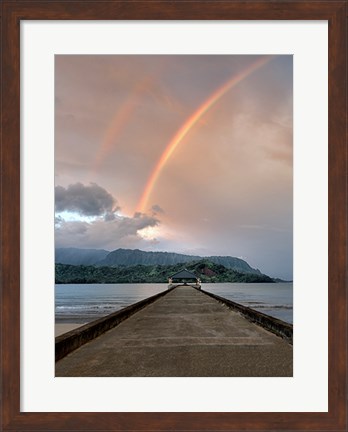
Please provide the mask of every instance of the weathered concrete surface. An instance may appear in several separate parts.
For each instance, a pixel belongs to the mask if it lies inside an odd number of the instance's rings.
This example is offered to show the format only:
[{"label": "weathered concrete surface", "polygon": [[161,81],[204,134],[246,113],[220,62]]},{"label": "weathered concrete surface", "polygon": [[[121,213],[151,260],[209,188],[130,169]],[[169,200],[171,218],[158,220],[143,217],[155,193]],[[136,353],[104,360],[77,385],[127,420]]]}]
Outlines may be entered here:
[{"label": "weathered concrete surface", "polygon": [[178,287],[153,303],[94,340],[84,345],[56,363],[56,376],[133,376],[176,377],[185,376],[189,377],[222,376],[292,376],[292,346],[282,339],[247,320],[218,301],[191,287]]},{"label": "weathered concrete surface", "polygon": [[114,328],[120,323],[138,311],[147,306],[161,297],[168,294],[168,291],[164,291],[133,304],[118,311],[96,320],[90,323],[88,323],[76,329],[56,337],[55,342],[55,360],[58,361],[76,349],[90,341],[91,341],[98,337],[107,331]]},{"label": "weathered concrete surface", "polygon": [[292,344],[293,342],[293,325],[280,320],[276,318],[262,313],[253,309],[219,296],[215,294],[202,290],[205,294],[218,300],[225,304],[231,309],[240,314],[250,321],[259,325],[279,336],[282,337]]}]

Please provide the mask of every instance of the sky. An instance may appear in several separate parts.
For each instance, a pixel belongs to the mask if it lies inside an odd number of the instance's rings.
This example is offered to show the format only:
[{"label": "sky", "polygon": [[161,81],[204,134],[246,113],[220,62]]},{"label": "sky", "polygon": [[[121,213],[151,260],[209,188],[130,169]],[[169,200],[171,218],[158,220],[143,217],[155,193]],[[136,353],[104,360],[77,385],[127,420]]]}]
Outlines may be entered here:
[{"label": "sky", "polygon": [[175,252],[202,256],[225,255],[240,257],[269,276],[292,279],[293,231],[293,95],[292,56],[177,55],[55,55],[55,247],[74,247],[112,250],[120,248]]}]

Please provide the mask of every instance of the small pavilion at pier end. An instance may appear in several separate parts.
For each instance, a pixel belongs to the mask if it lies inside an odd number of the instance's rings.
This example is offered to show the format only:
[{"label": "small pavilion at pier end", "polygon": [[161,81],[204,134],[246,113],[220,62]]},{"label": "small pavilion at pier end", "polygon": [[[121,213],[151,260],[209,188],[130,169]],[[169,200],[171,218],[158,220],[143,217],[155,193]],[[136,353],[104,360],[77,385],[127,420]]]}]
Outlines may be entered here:
[{"label": "small pavilion at pier end", "polygon": [[169,278],[169,287],[180,285],[191,285],[200,288],[201,284],[201,280],[195,274],[185,269],[182,270],[176,273]]}]

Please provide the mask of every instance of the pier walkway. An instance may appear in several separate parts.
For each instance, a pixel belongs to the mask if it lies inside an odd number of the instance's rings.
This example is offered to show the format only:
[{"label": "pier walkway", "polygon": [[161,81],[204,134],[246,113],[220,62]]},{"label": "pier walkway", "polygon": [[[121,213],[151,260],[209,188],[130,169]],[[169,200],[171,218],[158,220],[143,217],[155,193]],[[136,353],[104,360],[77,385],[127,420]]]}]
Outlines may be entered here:
[{"label": "pier walkway", "polygon": [[291,345],[281,338],[254,324],[222,303],[192,287],[181,285],[128,318],[117,326],[77,349],[56,363],[56,376],[103,376],[107,377],[118,376],[188,377],[267,376],[292,376],[293,353]]}]

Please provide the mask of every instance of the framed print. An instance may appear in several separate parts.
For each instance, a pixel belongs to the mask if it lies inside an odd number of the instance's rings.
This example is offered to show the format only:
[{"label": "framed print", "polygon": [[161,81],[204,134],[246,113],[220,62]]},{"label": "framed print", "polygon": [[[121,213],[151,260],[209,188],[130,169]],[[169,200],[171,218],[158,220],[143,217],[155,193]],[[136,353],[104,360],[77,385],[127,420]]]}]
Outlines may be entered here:
[{"label": "framed print", "polygon": [[[1,268],[2,288],[2,429],[16,430],[346,430],[346,364],[347,177],[346,106],[346,1],[271,2],[153,1],[3,1],[2,8]],[[259,291],[254,299],[251,287]]]}]

